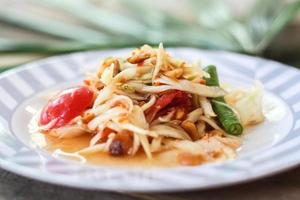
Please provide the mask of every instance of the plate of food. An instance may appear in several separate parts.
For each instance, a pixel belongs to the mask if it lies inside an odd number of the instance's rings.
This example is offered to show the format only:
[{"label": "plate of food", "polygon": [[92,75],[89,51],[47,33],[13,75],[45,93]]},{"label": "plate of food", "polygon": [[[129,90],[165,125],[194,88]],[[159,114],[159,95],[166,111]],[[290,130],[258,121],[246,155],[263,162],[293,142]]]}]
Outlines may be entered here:
[{"label": "plate of food", "polygon": [[156,191],[177,191],[210,188],[230,185],[252,180],[288,169],[300,163],[300,137],[298,133],[300,126],[300,74],[297,69],[272,61],[230,52],[201,50],[189,48],[164,48],[162,43],[157,47],[144,45],[135,49],[119,49],[76,53],[48,58],[0,74],[0,167],[20,175],[47,182],[81,188],[117,191],[147,192]]}]

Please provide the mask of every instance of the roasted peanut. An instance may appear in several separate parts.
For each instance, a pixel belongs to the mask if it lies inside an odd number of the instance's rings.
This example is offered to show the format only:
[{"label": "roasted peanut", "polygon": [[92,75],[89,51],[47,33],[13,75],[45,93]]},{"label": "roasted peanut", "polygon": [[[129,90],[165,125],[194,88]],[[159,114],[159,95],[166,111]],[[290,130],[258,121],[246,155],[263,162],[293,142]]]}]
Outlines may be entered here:
[{"label": "roasted peanut", "polygon": [[217,159],[223,156],[225,154],[220,150],[214,150],[216,151],[209,152],[209,154],[213,159]]},{"label": "roasted peanut", "polygon": [[88,123],[93,119],[95,118],[95,114],[91,113],[85,113],[83,117],[82,118],[83,123],[87,124]]},{"label": "roasted peanut", "polygon": [[106,68],[107,67],[111,66],[111,63],[112,65],[115,61],[117,59],[113,57],[109,57],[107,58],[103,61],[102,66]]},{"label": "roasted peanut", "polygon": [[179,109],[176,110],[175,119],[179,120],[184,118],[186,114],[184,110],[184,109],[179,108]]},{"label": "roasted peanut", "polygon": [[195,124],[194,123],[187,120],[186,120],[181,123],[181,127],[188,133],[193,140],[195,140],[200,139],[200,135],[199,135]]},{"label": "roasted peanut", "polygon": [[205,158],[201,155],[197,155],[187,152],[182,152],[177,155],[177,161],[182,165],[193,166],[198,165],[204,162],[205,160]]},{"label": "roasted peanut", "polygon": [[119,72],[120,68],[120,64],[118,59],[114,57],[108,57],[110,58],[106,58],[102,63],[102,68],[101,66],[98,72],[97,71],[97,76],[100,78],[105,68],[110,67],[113,63],[114,65],[114,70],[113,75],[115,75]]},{"label": "roasted peanut", "polygon": [[151,54],[150,56],[150,53],[140,52],[138,53],[133,55],[128,58],[127,57],[127,61],[133,64],[136,64],[142,62],[147,59],[150,58]]},{"label": "roasted peanut", "polygon": [[183,73],[183,69],[182,68],[179,68],[169,71],[164,72],[164,75],[168,76],[170,78],[176,79],[181,77]]},{"label": "roasted peanut", "polygon": [[210,131],[209,134],[211,136],[223,136],[223,132],[219,130],[215,130],[217,129]]}]

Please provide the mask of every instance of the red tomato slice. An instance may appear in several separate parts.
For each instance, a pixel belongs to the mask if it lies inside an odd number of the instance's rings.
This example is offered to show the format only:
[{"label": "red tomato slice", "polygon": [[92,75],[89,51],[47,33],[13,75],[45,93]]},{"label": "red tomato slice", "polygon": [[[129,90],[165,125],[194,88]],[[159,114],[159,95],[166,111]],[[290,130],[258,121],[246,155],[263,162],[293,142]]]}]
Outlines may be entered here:
[{"label": "red tomato slice", "polygon": [[149,108],[146,112],[146,117],[149,122],[153,120],[159,116],[165,114],[170,110],[173,108],[183,108],[187,111],[189,110],[191,105],[191,101],[190,98],[186,92],[175,90],[170,90],[160,96],[152,107]]},{"label": "red tomato slice", "polygon": [[55,120],[55,123],[49,128],[58,128],[69,123],[73,119],[83,113],[88,107],[92,106],[94,93],[86,87],[77,87],[75,88],[71,88],[61,92],[60,94],[49,101],[47,105],[42,110],[39,122],[40,125],[46,125]]}]

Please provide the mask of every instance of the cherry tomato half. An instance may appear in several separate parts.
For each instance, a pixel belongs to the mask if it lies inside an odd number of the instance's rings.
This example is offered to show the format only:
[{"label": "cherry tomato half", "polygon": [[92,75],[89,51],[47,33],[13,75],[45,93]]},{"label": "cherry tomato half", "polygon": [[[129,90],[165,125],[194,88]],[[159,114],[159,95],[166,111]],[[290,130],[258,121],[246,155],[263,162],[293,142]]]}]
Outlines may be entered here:
[{"label": "cherry tomato half", "polygon": [[70,121],[84,112],[88,107],[92,106],[94,93],[86,87],[76,87],[65,90],[60,93],[55,97],[53,99],[49,100],[48,104],[44,107],[41,113],[39,123],[41,125],[46,125],[55,120],[55,122],[50,128],[58,128],[63,126],[70,122]]}]

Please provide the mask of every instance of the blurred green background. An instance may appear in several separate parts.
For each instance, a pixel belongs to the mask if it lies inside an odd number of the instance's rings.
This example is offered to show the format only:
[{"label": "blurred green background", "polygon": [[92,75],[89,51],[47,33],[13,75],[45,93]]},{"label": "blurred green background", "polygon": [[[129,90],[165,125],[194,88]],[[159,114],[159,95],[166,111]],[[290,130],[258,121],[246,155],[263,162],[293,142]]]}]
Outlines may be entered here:
[{"label": "blurred green background", "polygon": [[29,61],[53,55],[77,51],[137,46],[146,43],[156,45],[162,41],[167,46],[189,46],[199,48],[225,50],[257,55],[273,59],[300,67],[300,0],[171,0],[160,1],[156,0],[81,0],[0,0],[0,70],[2,71]]}]

